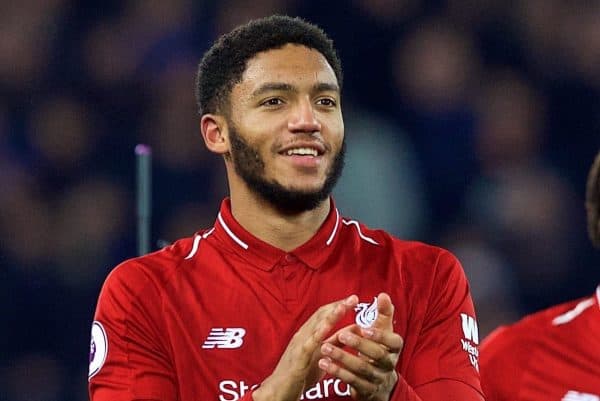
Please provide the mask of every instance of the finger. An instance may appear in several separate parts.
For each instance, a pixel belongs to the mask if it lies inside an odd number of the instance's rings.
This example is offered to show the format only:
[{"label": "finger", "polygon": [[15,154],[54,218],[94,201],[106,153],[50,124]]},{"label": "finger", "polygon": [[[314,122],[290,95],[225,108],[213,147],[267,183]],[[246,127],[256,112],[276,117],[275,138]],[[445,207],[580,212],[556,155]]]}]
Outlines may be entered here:
[{"label": "finger", "polygon": [[356,295],[352,295],[344,299],[331,303],[320,308],[309,321],[311,322],[314,328],[312,338],[317,342],[321,342],[325,337],[349,310],[352,310],[358,302],[358,298]]},{"label": "finger", "polygon": [[398,353],[391,352],[386,346],[347,331],[347,332],[340,333],[339,339],[341,343],[350,347],[358,351],[362,361],[366,361],[386,371],[394,370],[398,359]]},{"label": "finger", "polygon": [[338,304],[329,309],[324,313],[320,315],[316,318],[315,325],[313,332],[313,337],[316,342],[320,342],[324,340],[327,335],[333,328],[338,321],[342,318],[345,313],[345,310],[342,304]]},{"label": "finger", "polygon": [[377,318],[375,322],[372,327],[383,329],[393,330],[393,317],[395,309],[390,297],[387,293],[380,293],[377,298],[377,307],[378,313]]},{"label": "finger", "polygon": [[361,334],[363,337],[371,340],[386,347],[391,353],[400,353],[403,347],[403,338],[398,334],[394,332],[385,330],[381,330],[373,328],[368,328],[366,329],[361,329]]},{"label": "finger", "polygon": [[358,325],[354,324],[350,324],[350,325],[344,327],[340,329],[333,334],[325,340],[323,341],[333,344],[337,346],[341,346],[344,344],[339,341],[339,335],[343,332],[349,331],[358,335],[363,335],[361,329]]},{"label": "finger", "polygon": [[358,297],[354,294],[345,299],[328,304],[321,307],[316,311],[294,336],[293,341],[297,342],[298,346],[298,351],[295,357],[298,363],[302,368],[306,368],[312,363],[314,352],[318,349],[326,335],[332,330],[335,325],[344,315],[348,310],[353,308],[358,301]]},{"label": "finger", "polygon": [[385,372],[373,365],[367,360],[359,356],[354,355],[347,351],[327,343],[321,346],[321,353],[328,358],[334,361],[337,365],[342,366],[347,370],[359,377],[373,383],[378,384],[383,383]]},{"label": "finger", "polygon": [[339,365],[329,358],[323,358],[319,360],[318,365],[321,369],[330,375],[337,378],[351,386],[356,391],[360,394],[374,394],[378,392],[381,382],[376,383],[365,379],[357,375],[344,367]]}]

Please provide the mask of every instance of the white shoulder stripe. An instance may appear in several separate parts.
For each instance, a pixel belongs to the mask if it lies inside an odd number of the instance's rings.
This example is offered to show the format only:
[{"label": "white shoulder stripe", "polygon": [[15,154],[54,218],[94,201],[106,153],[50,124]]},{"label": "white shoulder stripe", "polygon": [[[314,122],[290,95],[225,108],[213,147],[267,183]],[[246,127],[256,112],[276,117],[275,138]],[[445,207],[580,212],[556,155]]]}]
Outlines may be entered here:
[{"label": "white shoulder stripe", "polygon": [[560,315],[553,319],[552,324],[556,326],[557,325],[561,325],[570,322],[578,316],[584,311],[595,303],[594,298],[590,298],[580,302],[571,310],[561,315]]},{"label": "white shoulder stripe", "polygon": [[248,249],[248,245],[238,238],[230,229],[226,224],[223,219],[221,215],[221,213],[218,214],[218,219],[228,235],[239,245],[243,248],[247,250]]},{"label": "white shoulder stripe", "polygon": [[191,250],[189,254],[184,258],[185,260],[190,259],[195,255],[198,249],[200,240],[202,239],[202,236],[198,234],[194,238],[193,245]]},{"label": "white shoulder stripe", "polygon": [[212,234],[215,229],[214,227],[212,228],[203,234],[202,237],[204,239],[208,237],[208,236]]},{"label": "white shoulder stripe", "polygon": [[194,238],[192,248],[190,252],[184,259],[190,259],[196,254],[199,247],[199,244],[201,240],[207,238],[214,231],[214,227],[208,231],[201,235],[197,234]]},{"label": "white shoulder stripe", "polygon": [[336,214],[336,222],[333,230],[330,236],[326,242],[326,245],[329,246],[332,242],[334,238],[338,228],[339,224],[339,219],[340,221],[339,214],[337,207],[335,210]]},{"label": "white shoulder stripe", "polygon": [[356,227],[359,237],[364,240],[374,245],[378,245],[380,244],[373,239],[367,236],[366,236],[362,233],[358,222],[354,220],[347,220],[343,219],[342,222],[346,225],[353,225]]}]

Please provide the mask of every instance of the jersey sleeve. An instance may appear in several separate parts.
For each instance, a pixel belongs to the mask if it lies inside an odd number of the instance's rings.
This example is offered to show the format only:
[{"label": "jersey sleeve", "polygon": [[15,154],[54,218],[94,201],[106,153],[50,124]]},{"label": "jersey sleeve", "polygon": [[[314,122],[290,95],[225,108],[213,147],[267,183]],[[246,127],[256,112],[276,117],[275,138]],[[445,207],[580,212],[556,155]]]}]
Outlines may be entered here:
[{"label": "jersey sleeve", "polygon": [[169,401],[176,400],[176,382],[174,369],[170,362],[167,351],[168,347],[162,335],[165,331],[161,324],[161,295],[158,287],[136,261],[128,261],[119,266],[108,276],[99,297],[93,325],[90,357],[89,390],[91,401],[118,401],[151,400]]},{"label": "jersey sleeve", "polygon": [[521,375],[527,365],[527,357],[531,353],[521,340],[517,329],[513,326],[505,326],[497,329],[490,334],[482,344],[481,351],[481,384],[488,401],[507,401],[516,399],[516,391],[520,386]]},{"label": "jersey sleeve", "polygon": [[[424,313],[423,320],[414,351],[410,358],[406,380],[417,392],[430,393],[430,389],[435,388],[435,392],[441,396],[432,398],[424,397],[423,401],[460,399],[464,401],[471,400],[482,400],[482,393],[480,382],[478,355],[479,336],[476,317],[468,283],[459,261],[447,251],[443,251],[438,258]],[[457,390],[456,397],[450,395]]]},{"label": "jersey sleeve", "polygon": [[460,382],[452,380],[440,380],[426,384],[414,389],[408,385],[404,379],[400,377],[390,401],[430,401],[447,400],[452,401],[456,400],[481,401],[485,401],[483,395],[475,389]]}]

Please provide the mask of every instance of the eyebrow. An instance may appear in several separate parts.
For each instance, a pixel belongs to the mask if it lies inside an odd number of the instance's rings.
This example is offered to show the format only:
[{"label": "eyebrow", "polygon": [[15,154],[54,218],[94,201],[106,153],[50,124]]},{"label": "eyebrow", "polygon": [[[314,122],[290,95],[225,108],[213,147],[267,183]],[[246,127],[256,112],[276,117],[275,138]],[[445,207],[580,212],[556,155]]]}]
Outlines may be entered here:
[{"label": "eyebrow", "polygon": [[329,91],[336,92],[340,93],[340,89],[338,85],[336,84],[322,82],[313,86],[313,88],[312,88],[314,92],[324,92]]},{"label": "eyebrow", "polygon": [[[263,84],[251,93],[253,97],[259,96],[265,93],[273,91],[280,91],[296,93],[298,92],[298,88],[290,84],[281,82],[268,82]],[[313,85],[310,92],[323,92],[327,91],[340,92],[339,86],[332,83],[320,82]]]}]

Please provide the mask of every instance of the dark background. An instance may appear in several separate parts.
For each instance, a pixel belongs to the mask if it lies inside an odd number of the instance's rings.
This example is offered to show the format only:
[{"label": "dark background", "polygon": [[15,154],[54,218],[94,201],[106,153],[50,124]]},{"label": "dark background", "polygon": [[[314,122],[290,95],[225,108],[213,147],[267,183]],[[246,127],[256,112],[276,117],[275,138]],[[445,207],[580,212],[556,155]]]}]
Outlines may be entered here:
[{"label": "dark background", "polygon": [[336,42],[345,70],[344,107],[349,154],[345,175],[335,194],[342,213],[405,238],[422,240],[448,248],[459,256],[470,279],[482,336],[498,325],[554,303],[591,294],[600,280],[600,259],[587,240],[583,202],[587,171],[600,145],[600,2],[569,0],[450,0],[246,1],[130,0],[126,1],[6,0],[0,2],[0,345],[0,401],[85,401],[90,326],[98,292],[107,273],[121,260],[135,256],[135,144],[142,142],[153,146],[153,242],[163,239],[170,241],[212,225],[227,185],[221,160],[203,148],[193,94],[196,64],[216,36],[253,17],[279,13],[302,16],[324,28]]}]

